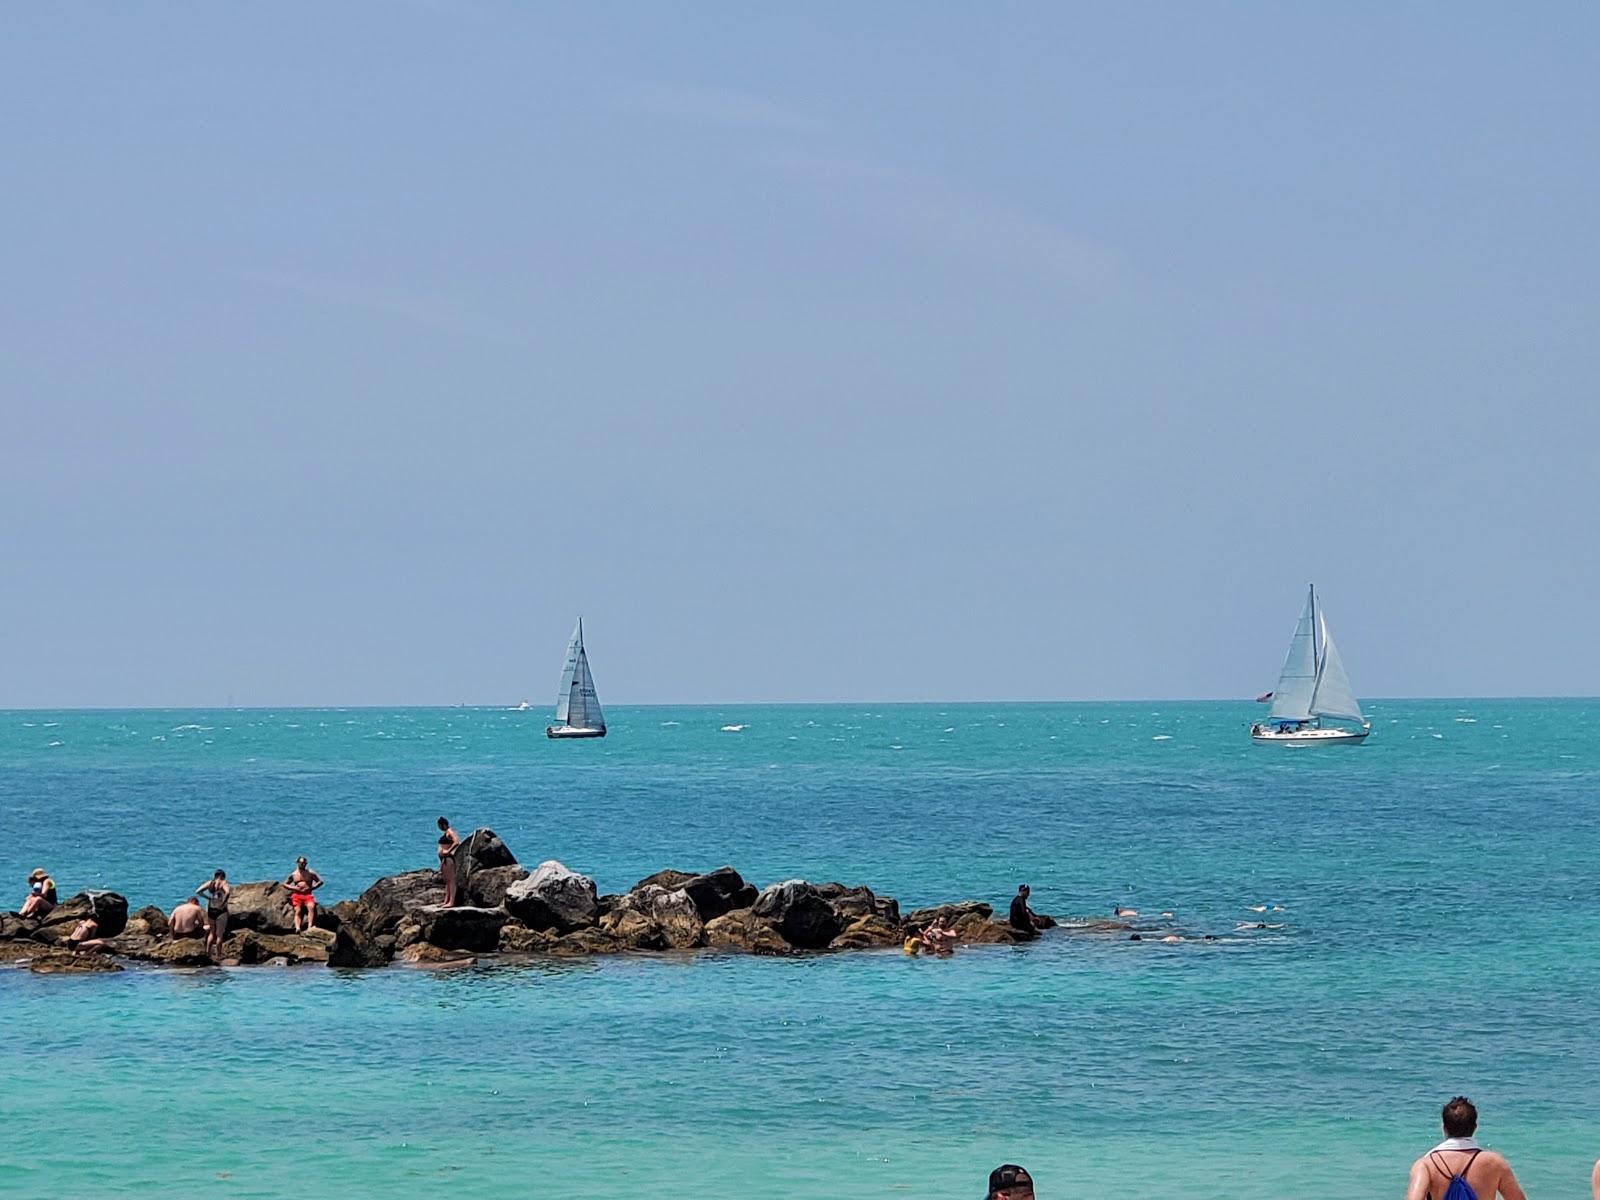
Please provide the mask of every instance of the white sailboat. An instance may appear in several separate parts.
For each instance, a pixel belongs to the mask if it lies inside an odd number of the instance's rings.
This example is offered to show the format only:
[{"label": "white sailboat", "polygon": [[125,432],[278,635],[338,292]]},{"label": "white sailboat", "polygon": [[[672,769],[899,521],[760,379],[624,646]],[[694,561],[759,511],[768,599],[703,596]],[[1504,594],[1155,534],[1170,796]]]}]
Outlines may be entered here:
[{"label": "white sailboat", "polygon": [[1358,745],[1370,734],[1370,723],[1365,719],[1353,691],[1312,585],[1288,652],[1276,689],[1271,693],[1272,705],[1268,719],[1251,726],[1253,742],[1295,745],[1332,744]]},{"label": "white sailboat", "polygon": [[549,738],[589,738],[606,736],[606,728],[584,647],[582,622],[580,617],[569,645],[563,669],[555,716],[556,724],[545,729]]}]

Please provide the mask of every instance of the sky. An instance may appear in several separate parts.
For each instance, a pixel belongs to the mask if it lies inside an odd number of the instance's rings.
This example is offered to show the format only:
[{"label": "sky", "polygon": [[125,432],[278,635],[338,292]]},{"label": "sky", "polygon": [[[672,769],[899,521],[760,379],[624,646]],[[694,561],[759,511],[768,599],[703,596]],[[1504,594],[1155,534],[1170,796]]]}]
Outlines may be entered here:
[{"label": "sky", "polygon": [[1314,581],[1362,697],[1596,694],[1600,483],[1600,7],[1484,4],[532,4],[421,0],[390,4],[12,6],[0,20],[0,707],[552,703],[566,641],[580,612],[603,702],[1249,697],[1273,685],[1309,581]]}]

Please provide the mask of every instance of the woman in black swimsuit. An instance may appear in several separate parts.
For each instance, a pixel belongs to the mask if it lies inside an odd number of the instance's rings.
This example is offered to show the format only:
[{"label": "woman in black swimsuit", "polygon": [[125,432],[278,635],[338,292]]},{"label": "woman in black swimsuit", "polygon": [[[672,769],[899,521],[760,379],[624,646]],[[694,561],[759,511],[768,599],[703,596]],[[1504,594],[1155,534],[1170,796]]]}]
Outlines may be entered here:
[{"label": "woman in black swimsuit", "polygon": [[212,878],[195,891],[207,899],[207,914],[210,925],[207,940],[207,952],[214,958],[220,959],[228,921],[228,908],[232,887],[227,883],[224,870],[217,869]]},{"label": "woman in black swimsuit", "polygon": [[441,835],[438,840],[438,855],[444,886],[443,906],[452,907],[457,904],[457,888],[455,850],[460,844],[460,838],[451,827],[446,817],[441,816],[437,822]]}]

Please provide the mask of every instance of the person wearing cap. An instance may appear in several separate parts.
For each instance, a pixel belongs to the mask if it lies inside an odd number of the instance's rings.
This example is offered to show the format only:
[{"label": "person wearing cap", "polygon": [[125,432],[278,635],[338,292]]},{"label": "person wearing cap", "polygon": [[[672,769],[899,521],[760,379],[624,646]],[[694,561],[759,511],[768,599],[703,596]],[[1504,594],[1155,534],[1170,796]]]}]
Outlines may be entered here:
[{"label": "person wearing cap", "polygon": [[1013,1164],[1004,1164],[990,1173],[986,1200],[1034,1200],[1034,1188],[1031,1176],[1023,1167]]},{"label": "person wearing cap", "polygon": [[28,878],[29,894],[19,911],[19,915],[24,918],[41,918],[47,916],[57,903],[57,893],[55,883],[41,867],[31,872]]}]

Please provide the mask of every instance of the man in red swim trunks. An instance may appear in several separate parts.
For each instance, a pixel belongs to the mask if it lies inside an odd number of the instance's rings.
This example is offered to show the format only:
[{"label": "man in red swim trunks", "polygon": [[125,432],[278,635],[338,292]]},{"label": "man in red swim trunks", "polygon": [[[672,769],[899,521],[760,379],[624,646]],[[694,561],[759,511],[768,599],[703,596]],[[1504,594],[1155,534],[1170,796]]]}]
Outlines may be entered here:
[{"label": "man in red swim trunks", "polygon": [[308,867],[306,858],[302,856],[297,859],[297,865],[284,882],[289,891],[295,932],[306,932],[314,926],[316,911],[314,890],[322,886],[324,880]]}]

